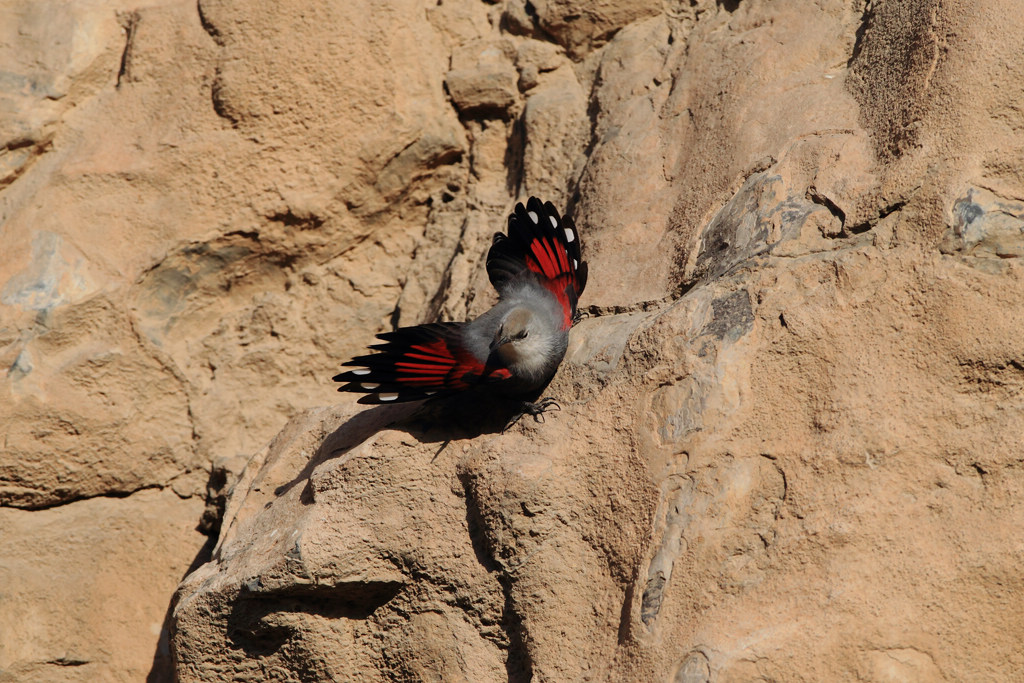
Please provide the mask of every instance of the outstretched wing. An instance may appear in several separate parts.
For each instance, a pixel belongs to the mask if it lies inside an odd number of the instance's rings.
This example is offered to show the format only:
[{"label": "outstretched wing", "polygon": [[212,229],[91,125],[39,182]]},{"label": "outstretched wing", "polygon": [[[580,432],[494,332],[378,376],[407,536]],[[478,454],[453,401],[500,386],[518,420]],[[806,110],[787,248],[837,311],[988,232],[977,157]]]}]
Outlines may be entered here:
[{"label": "outstretched wing", "polygon": [[587,278],[587,265],[582,259],[579,234],[570,218],[561,218],[551,202],[543,202],[532,196],[525,205],[518,203],[509,218],[507,234],[495,233],[486,264],[489,278],[500,294],[509,284],[522,277],[534,277],[559,300],[564,310],[564,329],[571,327],[578,301],[584,290]]},{"label": "outstretched wing", "polygon": [[338,390],[365,393],[357,402],[367,404],[389,403],[418,400],[463,390],[485,381],[507,379],[511,373],[505,368],[486,368],[485,360],[475,356],[461,341],[461,331],[466,323],[437,323],[403,328],[376,336],[385,343],[369,346],[378,352],[357,357],[343,364],[354,368],[336,375],[332,380],[347,383]]}]

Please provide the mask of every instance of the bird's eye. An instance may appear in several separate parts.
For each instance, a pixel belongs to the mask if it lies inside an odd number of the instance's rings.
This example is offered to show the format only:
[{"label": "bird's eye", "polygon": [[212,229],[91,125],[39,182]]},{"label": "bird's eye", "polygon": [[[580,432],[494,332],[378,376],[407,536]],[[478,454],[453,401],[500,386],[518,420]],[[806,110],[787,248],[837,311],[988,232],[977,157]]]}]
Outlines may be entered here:
[{"label": "bird's eye", "polygon": [[519,339],[525,339],[528,335],[528,331],[524,330],[518,336]]}]

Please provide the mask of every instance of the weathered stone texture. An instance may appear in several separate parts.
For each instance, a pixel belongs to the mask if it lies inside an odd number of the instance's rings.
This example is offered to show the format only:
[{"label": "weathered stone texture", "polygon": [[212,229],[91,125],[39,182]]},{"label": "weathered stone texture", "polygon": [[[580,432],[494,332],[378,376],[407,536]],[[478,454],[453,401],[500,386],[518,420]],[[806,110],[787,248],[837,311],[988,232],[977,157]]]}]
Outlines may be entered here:
[{"label": "weathered stone texture", "polygon": [[[225,0],[67,3],[2,0],[0,28],[0,643],[0,681],[119,680],[619,680],[1012,680],[1024,677],[1024,587],[1021,576],[1024,290],[1024,19],[1012,0],[578,2],[574,0],[308,3]],[[581,227],[591,276],[566,360],[550,388],[564,409],[501,434],[482,406],[362,408],[334,392],[328,377],[391,325],[470,317],[493,303],[482,260],[512,203],[533,193],[553,200]]]}]

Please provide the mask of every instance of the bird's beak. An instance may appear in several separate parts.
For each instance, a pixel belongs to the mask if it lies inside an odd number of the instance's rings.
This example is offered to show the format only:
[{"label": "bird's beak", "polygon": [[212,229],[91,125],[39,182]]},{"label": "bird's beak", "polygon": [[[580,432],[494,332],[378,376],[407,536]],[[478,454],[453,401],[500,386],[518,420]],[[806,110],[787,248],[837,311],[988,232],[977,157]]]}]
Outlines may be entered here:
[{"label": "bird's beak", "polygon": [[511,341],[508,336],[503,336],[498,338],[491,342],[490,347],[490,351],[494,351]]}]

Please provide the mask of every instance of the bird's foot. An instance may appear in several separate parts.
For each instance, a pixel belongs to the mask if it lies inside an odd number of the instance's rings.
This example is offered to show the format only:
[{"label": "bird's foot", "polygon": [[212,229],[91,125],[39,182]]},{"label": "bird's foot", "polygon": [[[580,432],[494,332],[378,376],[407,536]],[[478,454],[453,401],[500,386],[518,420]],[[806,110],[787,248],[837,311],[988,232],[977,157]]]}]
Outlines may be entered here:
[{"label": "bird's foot", "polygon": [[578,309],[574,314],[572,318],[571,325],[574,326],[584,319],[590,317],[589,312],[582,309]]},{"label": "bird's foot", "polygon": [[553,397],[546,397],[537,402],[530,402],[524,401],[519,412],[512,417],[502,430],[502,434],[511,427],[525,415],[529,415],[533,416],[536,422],[544,423],[544,413],[549,410],[554,409],[561,410],[561,407]]}]

